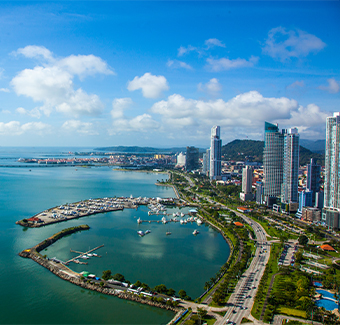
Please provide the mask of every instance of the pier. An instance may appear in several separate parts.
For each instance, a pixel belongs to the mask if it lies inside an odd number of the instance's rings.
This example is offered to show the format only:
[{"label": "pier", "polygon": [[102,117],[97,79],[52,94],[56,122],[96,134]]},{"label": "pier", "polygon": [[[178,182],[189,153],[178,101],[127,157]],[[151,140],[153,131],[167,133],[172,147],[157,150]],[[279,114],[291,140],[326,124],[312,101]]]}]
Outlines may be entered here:
[{"label": "pier", "polygon": [[[72,252],[80,254],[75,257],[65,262],[64,264],[67,265],[71,262],[75,262],[76,264],[75,260],[77,260],[77,259],[82,257],[83,256],[88,254],[104,246],[104,245],[105,244],[101,245],[90,250],[86,252],[75,251],[75,250],[70,249],[70,252]],[[80,263],[76,263],[79,264],[88,264],[85,262],[78,262]],[[101,257],[99,256],[94,256],[97,257]]]}]

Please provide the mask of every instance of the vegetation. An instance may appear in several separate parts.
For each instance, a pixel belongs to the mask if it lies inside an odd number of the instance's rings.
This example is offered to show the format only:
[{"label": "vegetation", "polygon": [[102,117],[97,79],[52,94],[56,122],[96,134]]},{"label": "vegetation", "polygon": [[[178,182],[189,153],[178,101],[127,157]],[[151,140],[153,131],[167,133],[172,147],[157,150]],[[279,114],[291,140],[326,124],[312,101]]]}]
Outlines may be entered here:
[{"label": "vegetation", "polygon": [[[227,159],[237,161],[243,160],[247,160],[257,162],[263,162],[263,153],[264,143],[263,141],[245,140],[235,140],[223,146],[222,147],[222,155]],[[310,158],[314,158],[319,165],[324,165],[324,155],[310,151],[304,147],[300,146],[300,165],[305,165],[310,162]]]}]

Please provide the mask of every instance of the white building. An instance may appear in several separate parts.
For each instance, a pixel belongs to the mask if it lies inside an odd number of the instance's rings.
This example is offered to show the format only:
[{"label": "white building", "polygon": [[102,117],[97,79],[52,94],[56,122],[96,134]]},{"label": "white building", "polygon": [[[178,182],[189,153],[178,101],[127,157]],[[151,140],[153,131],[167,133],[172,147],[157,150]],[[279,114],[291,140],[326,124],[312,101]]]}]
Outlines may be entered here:
[{"label": "white building", "polygon": [[252,186],[253,172],[251,166],[248,166],[248,165],[244,167],[242,173],[242,191],[240,194],[240,198],[242,201],[246,201],[254,199],[253,198],[252,190]]},{"label": "white building", "polygon": [[185,156],[182,152],[178,154],[177,157],[177,166],[182,167],[184,167],[186,162],[186,154]]}]

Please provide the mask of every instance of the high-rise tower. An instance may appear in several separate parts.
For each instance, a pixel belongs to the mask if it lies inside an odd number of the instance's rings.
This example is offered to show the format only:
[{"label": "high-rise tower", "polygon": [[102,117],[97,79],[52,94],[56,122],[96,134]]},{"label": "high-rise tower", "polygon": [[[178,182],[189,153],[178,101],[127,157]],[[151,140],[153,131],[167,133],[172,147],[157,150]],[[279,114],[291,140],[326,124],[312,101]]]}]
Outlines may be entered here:
[{"label": "high-rise tower", "polygon": [[222,141],[220,138],[220,126],[213,126],[211,130],[211,137],[210,158],[210,174],[209,172],[210,179],[215,179],[221,176],[221,153]]},{"label": "high-rise tower", "polygon": [[284,136],[279,130],[278,126],[267,122],[265,122],[265,138],[263,159],[264,177],[264,183],[263,194],[268,206],[273,204],[269,202],[274,200],[281,195],[281,188],[283,177],[283,158]]},{"label": "high-rise tower", "polygon": [[240,199],[243,201],[253,200],[252,189],[252,184],[253,174],[252,167],[247,165],[247,166],[244,167],[242,173],[242,191],[240,194]]},{"label": "high-rise tower", "polygon": [[298,203],[298,185],[299,163],[299,136],[297,128],[293,128],[291,129],[285,130],[284,139],[284,146],[283,169],[283,178],[281,192],[281,201],[284,203]]},{"label": "high-rise tower", "polygon": [[322,221],[332,228],[339,229],[340,198],[340,183],[339,185],[340,177],[340,159],[339,155],[340,153],[340,112],[333,113],[333,117],[328,117],[326,121],[326,139],[325,162],[324,198],[324,208],[322,214]]},{"label": "high-rise tower", "polygon": [[340,112],[334,113],[333,117],[328,117],[326,121],[326,141],[325,164],[325,172],[324,195],[324,207],[329,208],[336,209],[340,212],[340,179],[339,175],[340,171],[340,156],[339,158],[340,150]]},{"label": "high-rise tower", "polygon": [[306,187],[309,191],[313,192],[312,195],[312,206],[316,205],[315,204],[316,192],[317,194],[320,190],[320,182],[321,166],[316,164],[315,159],[311,158],[310,164],[307,165],[307,172]]}]

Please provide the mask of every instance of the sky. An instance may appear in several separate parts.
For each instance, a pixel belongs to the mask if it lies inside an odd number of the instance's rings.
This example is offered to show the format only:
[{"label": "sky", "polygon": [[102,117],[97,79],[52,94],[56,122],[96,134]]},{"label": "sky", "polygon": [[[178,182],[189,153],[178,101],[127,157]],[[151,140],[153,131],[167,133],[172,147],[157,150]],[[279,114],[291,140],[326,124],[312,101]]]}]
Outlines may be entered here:
[{"label": "sky", "polygon": [[181,1],[64,1],[58,2],[0,1],[0,146],[146,146],[161,147],[190,146],[209,147],[211,129],[215,124],[221,127],[222,145],[236,139],[263,140],[264,121],[278,124],[280,128],[297,127],[301,138],[313,140],[325,139],[325,118],[340,110],[340,1],[285,1],[281,2]]}]

